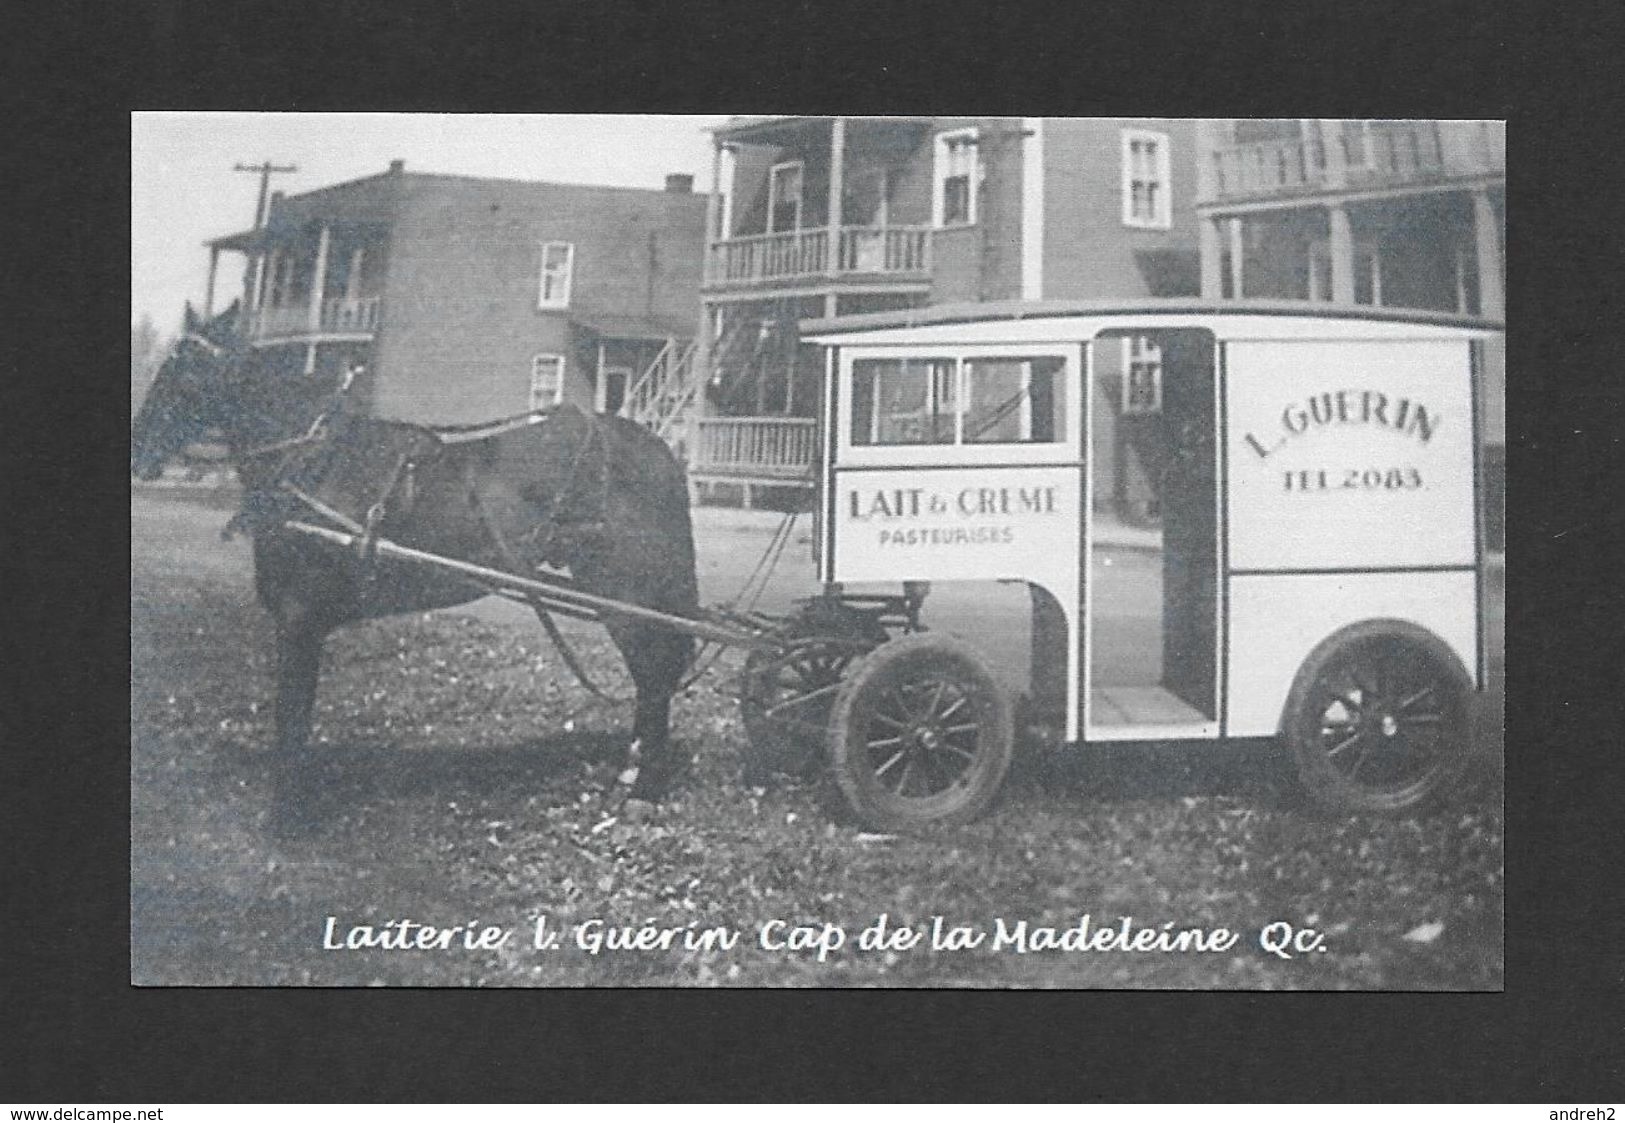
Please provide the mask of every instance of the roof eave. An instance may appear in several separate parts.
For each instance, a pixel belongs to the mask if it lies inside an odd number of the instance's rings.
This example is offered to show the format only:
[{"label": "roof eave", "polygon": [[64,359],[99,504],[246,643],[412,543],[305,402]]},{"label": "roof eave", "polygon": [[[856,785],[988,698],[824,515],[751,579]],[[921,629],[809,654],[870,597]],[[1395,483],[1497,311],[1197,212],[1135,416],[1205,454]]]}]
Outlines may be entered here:
[{"label": "roof eave", "polygon": [[1175,315],[1257,315],[1317,318],[1382,320],[1505,332],[1505,322],[1467,315],[1388,307],[1338,305],[1308,301],[1240,300],[1206,300],[1198,298],[1159,298],[1130,300],[1056,300],[981,302],[936,305],[913,309],[804,320],[798,325],[803,338],[976,322],[1011,321],[1086,316]]}]

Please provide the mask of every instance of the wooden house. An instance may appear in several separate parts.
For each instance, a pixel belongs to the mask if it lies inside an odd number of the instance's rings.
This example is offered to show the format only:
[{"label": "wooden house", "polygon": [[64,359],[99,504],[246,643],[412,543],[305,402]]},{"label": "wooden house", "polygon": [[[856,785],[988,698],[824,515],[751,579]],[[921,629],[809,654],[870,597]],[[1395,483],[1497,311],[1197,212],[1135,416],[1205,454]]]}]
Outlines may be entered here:
[{"label": "wooden house", "polygon": [[806,486],[818,377],[816,349],[801,346],[795,326],[802,319],[966,301],[1196,295],[1199,287],[1192,121],[1124,118],[848,117],[736,118],[712,132],[714,158],[703,279],[705,322],[697,340],[690,473],[699,485]]},{"label": "wooden house", "polygon": [[[1505,122],[1471,120],[1224,119],[1199,122],[1197,178],[1203,297],[1286,299],[1454,312],[1505,321]],[[1496,340],[1485,347],[1481,427],[1490,494],[1504,491],[1505,423],[1505,340]],[[1499,503],[1488,514],[1492,538],[1503,534]]]},{"label": "wooden house", "polygon": [[274,195],[263,226],[211,241],[211,280],[222,251],[246,255],[245,329],[260,360],[293,376],[335,377],[352,364],[365,366],[352,392],[377,416],[433,423],[477,422],[563,401],[602,411],[634,413],[677,356],[687,352],[700,317],[700,283],[706,199],[692,193],[692,176],[670,175],[663,191],[410,173],[397,160],[382,174],[292,196]]}]

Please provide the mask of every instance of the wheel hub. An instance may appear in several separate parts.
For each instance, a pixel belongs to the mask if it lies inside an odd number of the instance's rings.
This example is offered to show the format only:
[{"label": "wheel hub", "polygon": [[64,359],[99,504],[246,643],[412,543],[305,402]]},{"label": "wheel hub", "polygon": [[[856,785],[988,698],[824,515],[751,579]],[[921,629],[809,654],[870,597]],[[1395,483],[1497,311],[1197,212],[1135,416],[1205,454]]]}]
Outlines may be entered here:
[{"label": "wheel hub", "polygon": [[1383,713],[1380,717],[1379,723],[1382,734],[1386,737],[1395,737],[1399,731],[1399,722],[1392,713]]}]

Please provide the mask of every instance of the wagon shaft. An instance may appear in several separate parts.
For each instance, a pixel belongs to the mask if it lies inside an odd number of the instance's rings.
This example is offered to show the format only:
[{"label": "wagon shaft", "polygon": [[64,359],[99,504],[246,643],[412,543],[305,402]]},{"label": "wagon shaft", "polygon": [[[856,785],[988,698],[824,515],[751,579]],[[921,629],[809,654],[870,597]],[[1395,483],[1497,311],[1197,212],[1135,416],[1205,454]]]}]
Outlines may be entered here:
[{"label": "wagon shaft", "polygon": [[[655,622],[696,637],[730,645],[776,650],[780,642],[763,633],[669,613],[589,593],[567,585],[518,575],[408,547],[380,538],[373,545],[378,557],[424,565],[469,577],[499,594],[510,593],[543,600],[547,607],[579,615],[585,612],[629,617]],[[357,535],[292,519],[284,524],[287,529],[349,548],[356,548],[363,540]]]}]

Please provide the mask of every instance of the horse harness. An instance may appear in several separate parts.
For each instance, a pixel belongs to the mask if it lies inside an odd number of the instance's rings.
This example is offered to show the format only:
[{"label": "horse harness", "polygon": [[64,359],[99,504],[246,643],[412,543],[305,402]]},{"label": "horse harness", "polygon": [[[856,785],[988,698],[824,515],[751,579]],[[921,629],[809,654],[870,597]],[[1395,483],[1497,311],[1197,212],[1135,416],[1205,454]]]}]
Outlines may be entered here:
[{"label": "horse harness", "polygon": [[[412,429],[433,438],[432,449],[407,447],[397,455],[383,485],[358,522],[287,477],[297,472],[302,450],[326,439],[329,420],[336,407],[321,413],[306,434],[250,451],[245,459],[283,451],[286,455],[274,474],[276,489],[353,534],[363,589],[369,589],[376,579],[378,531],[392,509],[401,506],[410,509],[416,497],[416,469],[439,458],[448,446],[482,440],[547,421],[548,413],[534,413],[473,425]],[[608,463],[598,419],[585,413],[586,429],[571,457],[569,471],[547,501],[544,521],[526,532],[521,539],[533,557],[544,562],[564,531],[592,535],[607,526]],[[482,499],[472,460],[463,461],[462,476],[468,502],[501,565],[518,576],[537,568],[523,561]],[[588,692],[606,700],[610,696],[592,679],[546,607],[533,597],[526,598],[568,668]],[[590,503],[591,517],[567,521],[560,514],[577,499],[585,467],[592,462],[598,451],[597,493]],[[236,515],[226,529],[226,537],[251,521],[247,510]]]},{"label": "horse harness", "polygon": [[[564,522],[558,514],[572,498],[583,464],[587,461],[594,445],[603,443],[596,417],[586,414],[587,429],[571,461],[571,467],[560,487],[555,490],[547,505],[547,521],[527,533],[523,538],[530,543],[544,530],[540,543],[533,544],[534,556],[540,561],[545,561]],[[588,692],[601,699],[610,700],[610,695],[591,677],[572,646],[560,630],[551,612],[536,597],[526,597],[560,656],[577,680]],[[501,528],[481,501],[471,466],[465,461],[464,474],[470,501],[503,566],[517,575],[527,568],[502,533]],[[601,530],[605,524],[607,485],[607,458],[601,461],[599,475],[600,493],[594,509],[598,517],[596,521],[575,524],[578,530]]]}]

